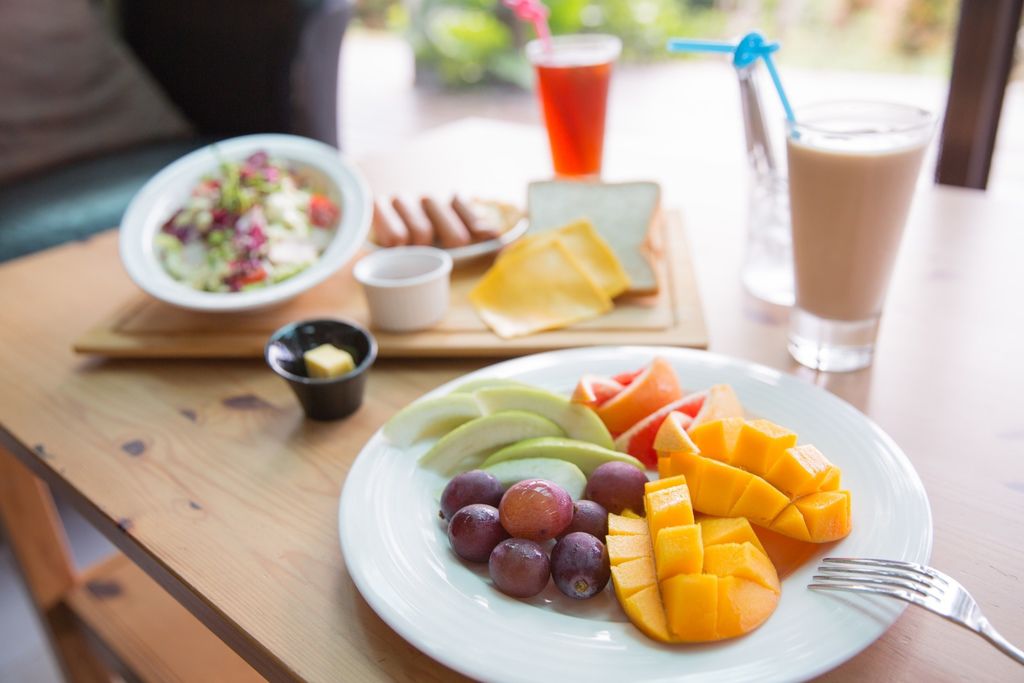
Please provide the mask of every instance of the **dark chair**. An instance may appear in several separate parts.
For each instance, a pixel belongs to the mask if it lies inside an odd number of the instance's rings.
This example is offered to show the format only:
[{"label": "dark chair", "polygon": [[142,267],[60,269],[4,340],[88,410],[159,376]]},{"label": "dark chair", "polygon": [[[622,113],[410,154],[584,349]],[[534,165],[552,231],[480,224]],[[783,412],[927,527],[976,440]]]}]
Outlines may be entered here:
[{"label": "dark chair", "polygon": [[338,146],[338,79],[340,44],[352,12],[351,0],[122,0],[114,5],[111,18],[126,43],[191,123],[195,131],[194,137],[150,143],[54,167],[0,187],[0,262],[117,226],[133,194],[161,167],[188,152],[213,140],[250,133],[289,132],[305,135]]}]

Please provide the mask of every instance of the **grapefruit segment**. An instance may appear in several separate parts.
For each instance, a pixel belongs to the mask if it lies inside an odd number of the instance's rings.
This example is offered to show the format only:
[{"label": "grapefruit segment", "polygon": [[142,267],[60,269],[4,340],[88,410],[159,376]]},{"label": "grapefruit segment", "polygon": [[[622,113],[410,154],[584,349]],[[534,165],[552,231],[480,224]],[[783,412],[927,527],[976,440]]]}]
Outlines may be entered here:
[{"label": "grapefruit segment", "polygon": [[682,397],[682,392],[674,369],[665,359],[658,357],[619,393],[595,409],[614,437],[621,434],[645,417],[653,413],[662,407]]},{"label": "grapefruit segment", "polygon": [[740,402],[732,387],[726,384],[713,385],[708,391],[708,394],[694,420],[691,431],[700,425],[710,421],[732,417],[744,418],[744,411]]}]

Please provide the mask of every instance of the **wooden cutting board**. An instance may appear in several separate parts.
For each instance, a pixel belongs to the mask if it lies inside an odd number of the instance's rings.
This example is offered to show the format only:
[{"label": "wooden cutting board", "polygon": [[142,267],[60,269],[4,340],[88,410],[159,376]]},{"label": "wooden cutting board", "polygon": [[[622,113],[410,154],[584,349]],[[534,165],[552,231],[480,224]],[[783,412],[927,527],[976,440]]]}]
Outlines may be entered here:
[{"label": "wooden cutting board", "polygon": [[[374,330],[381,357],[508,357],[561,348],[594,345],[647,344],[707,348],[707,334],[680,214],[668,211],[652,233],[649,247],[661,281],[657,296],[617,298],[614,310],[604,316],[561,329],[508,340],[501,339],[482,323],[468,299],[470,289],[491,264],[490,257],[455,269],[452,276],[451,305],[445,318],[431,330],[406,334],[394,334]],[[323,317],[345,318],[366,325],[370,324],[365,300],[350,266],[295,300],[270,309],[243,313],[203,313],[176,308],[140,293],[79,338],[74,345],[75,352],[109,357],[140,358],[261,358],[267,339],[275,329],[295,320]]]}]

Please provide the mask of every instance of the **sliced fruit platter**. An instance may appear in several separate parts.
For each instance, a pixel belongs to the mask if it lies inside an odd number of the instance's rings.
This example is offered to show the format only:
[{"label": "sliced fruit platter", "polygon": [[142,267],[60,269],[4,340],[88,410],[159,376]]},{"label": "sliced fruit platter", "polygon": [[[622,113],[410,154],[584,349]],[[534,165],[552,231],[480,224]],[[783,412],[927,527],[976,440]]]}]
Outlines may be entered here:
[{"label": "sliced fruit platter", "polygon": [[[920,483],[899,450],[858,412],[823,392],[768,370],[681,349],[572,350],[508,361],[482,376],[455,382],[398,411],[356,460],[342,499],[341,534],[346,561],[360,591],[387,622],[428,654],[472,677],[501,680],[535,680],[545,672],[566,675],[569,655],[598,658],[567,678],[585,680],[584,670],[640,680],[687,674],[770,680],[800,678],[829,669],[871,642],[900,611],[899,606],[879,605],[881,619],[870,619],[826,596],[807,595],[805,574],[823,554],[879,555],[926,562],[930,544],[930,519]],[[530,642],[515,645],[533,668],[516,668],[500,642],[511,635]],[[375,543],[346,511],[372,520],[380,541]],[[887,517],[901,526],[870,534],[858,531]],[[860,461],[851,447],[866,450],[874,461]],[[708,644],[720,640],[730,653]]]}]

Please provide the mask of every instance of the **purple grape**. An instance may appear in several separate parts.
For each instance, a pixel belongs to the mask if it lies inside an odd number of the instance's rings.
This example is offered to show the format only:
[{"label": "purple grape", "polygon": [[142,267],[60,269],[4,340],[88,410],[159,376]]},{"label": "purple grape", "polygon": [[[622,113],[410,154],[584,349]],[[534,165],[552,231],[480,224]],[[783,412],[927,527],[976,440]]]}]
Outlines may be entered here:
[{"label": "purple grape", "polygon": [[606,587],[610,577],[610,569],[609,556],[604,543],[588,533],[574,532],[561,539],[554,547],[550,560],[552,577],[557,587],[567,596],[577,599],[584,599],[592,597]]},{"label": "purple grape", "polygon": [[472,470],[457,475],[448,482],[441,496],[441,518],[449,520],[460,509],[468,505],[480,503],[497,507],[501,500],[504,490],[499,481],[492,475],[481,470]]},{"label": "purple grape", "polygon": [[573,514],[572,498],[562,487],[550,481],[539,479],[527,479],[512,485],[504,494],[499,505],[502,524],[512,536],[537,541],[544,541],[556,537],[570,524]]},{"label": "purple grape", "polygon": [[494,547],[509,535],[501,525],[497,508],[484,504],[471,504],[460,509],[453,516],[448,528],[448,537],[453,551],[463,559],[470,562],[487,562]]},{"label": "purple grape", "polygon": [[496,587],[503,592],[513,597],[522,598],[531,597],[541,592],[547,584],[550,576],[550,563],[547,555],[538,543],[526,539],[512,538],[500,542],[494,549],[488,561],[489,573]]},{"label": "purple grape", "polygon": [[602,505],[610,513],[621,514],[623,510],[628,509],[638,514],[644,514],[644,491],[647,478],[644,472],[631,465],[620,462],[607,462],[596,468],[589,477],[585,493],[585,497]]},{"label": "purple grape", "polygon": [[589,500],[579,500],[574,503],[572,520],[568,527],[563,531],[560,537],[576,532],[583,532],[589,534],[602,541],[608,533],[608,512],[603,506],[596,502]]}]

